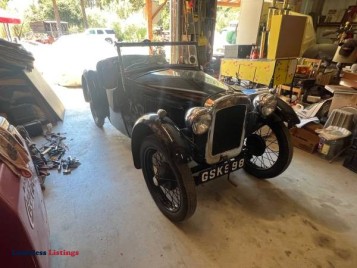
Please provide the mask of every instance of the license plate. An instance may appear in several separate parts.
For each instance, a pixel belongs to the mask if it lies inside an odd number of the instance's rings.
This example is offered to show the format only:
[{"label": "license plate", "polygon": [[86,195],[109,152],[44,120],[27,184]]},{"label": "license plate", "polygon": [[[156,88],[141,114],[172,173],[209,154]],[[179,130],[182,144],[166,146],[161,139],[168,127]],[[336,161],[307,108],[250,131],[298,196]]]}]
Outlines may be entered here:
[{"label": "license plate", "polygon": [[244,165],[244,158],[239,157],[241,158],[235,158],[233,159],[216,166],[214,168],[208,169],[201,171],[197,177],[197,183],[203,183],[221,176],[228,174],[237,170],[243,167]]}]

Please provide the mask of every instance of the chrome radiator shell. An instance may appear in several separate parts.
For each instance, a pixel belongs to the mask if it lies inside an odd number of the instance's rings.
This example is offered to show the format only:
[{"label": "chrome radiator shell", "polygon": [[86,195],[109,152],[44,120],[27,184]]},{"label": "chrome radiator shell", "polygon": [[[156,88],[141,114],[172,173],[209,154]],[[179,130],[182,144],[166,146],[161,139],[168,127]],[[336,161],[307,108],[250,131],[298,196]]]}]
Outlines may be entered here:
[{"label": "chrome radiator shell", "polygon": [[[247,114],[251,107],[251,103],[250,99],[246,96],[242,94],[237,93],[233,93],[221,97],[215,100],[210,106],[212,113],[212,123],[207,135],[207,141],[205,151],[205,159],[208,164],[213,164],[221,162],[227,160],[236,156],[242,151],[245,134],[245,130]],[[239,141],[235,141],[236,146],[231,147],[233,148],[228,148],[224,151],[220,152],[214,152],[218,150],[215,149],[217,141],[215,141],[215,132],[219,132],[217,131],[228,133],[228,131],[232,131],[232,125],[233,125],[237,126],[233,130],[238,128],[241,132],[236,134]],[[244,114],[241,114],[235,119],[239,121],[235,121],[234,122],[235,118],[231,118],[233,121],[231,125],[229,124],[223,125],[224,129],[217,130],[215,125],[220,122],[216,122],[217,114],[221,112],[226,112],[223,110],[230,108],[239,111],[241,110]],[[239,120],[239,118],[243,119],[244,120]]]}]

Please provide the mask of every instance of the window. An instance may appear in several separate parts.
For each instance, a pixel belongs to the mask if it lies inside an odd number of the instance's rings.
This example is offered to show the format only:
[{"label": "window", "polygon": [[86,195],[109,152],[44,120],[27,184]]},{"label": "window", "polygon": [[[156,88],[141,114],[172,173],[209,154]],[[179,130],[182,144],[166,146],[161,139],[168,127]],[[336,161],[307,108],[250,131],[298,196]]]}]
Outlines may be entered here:
[{"label": "window", "polygon": [[97,34],[104,34],[103,30],[97,30]]},{"label": "window", "polygon": [[114,30],[108,29],[104,31],[108,34],[115,34]]}]

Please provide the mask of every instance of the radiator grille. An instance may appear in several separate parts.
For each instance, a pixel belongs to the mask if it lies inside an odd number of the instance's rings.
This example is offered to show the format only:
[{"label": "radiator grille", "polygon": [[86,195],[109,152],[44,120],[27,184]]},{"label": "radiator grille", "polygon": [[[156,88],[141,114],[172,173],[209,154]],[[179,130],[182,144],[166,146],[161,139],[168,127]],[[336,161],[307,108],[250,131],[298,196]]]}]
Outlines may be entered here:
[{"label": "radiator grille", "polygon": [[213,138],[212,151],[212,155],[216,155],[227,151],[236,148],[240,147],[243,130],[244,126],[246,111],[246,105],[238,105],[222,109],[216,112]]}]

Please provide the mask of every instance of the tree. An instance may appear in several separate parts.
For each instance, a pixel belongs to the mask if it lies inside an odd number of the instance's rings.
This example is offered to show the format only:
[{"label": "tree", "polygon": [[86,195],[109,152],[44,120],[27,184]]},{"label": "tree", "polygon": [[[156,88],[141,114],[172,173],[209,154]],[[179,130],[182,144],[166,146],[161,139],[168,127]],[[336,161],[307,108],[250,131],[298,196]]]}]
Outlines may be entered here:
[{"label": "tree", "polygon": [[61,20],[60,17],[57,4],[56,0],[52,0],[54,13],[55,19],[56,19],[57,29],[58,36],[61,36],[62,34]]},{"label": "tree", "polygon": [[83,19],[84,28],[88,28],[88,24],[87,17],[85,9],[85,2],[84,0],[80,0],[81,9],[82,13]]},{"label": "tree", "polygon": [[9,0],[1,0],[0,3],[0,8],[6,9],[5,8],[7,7],[7,2],[8,4]]},{"label": "tree", "polygon": [[[62,20],[68,22],[70,26],[76,26],[82,29],[82,19],[79,2],[78,1],[58,0],[55,2],[57,3],[59,15]],[[26,15],[26,21],[32,21],[51,20],[55,20],[53,9],[53,0],[41,0],[38,5],[33,5],[27,10]]]}]

